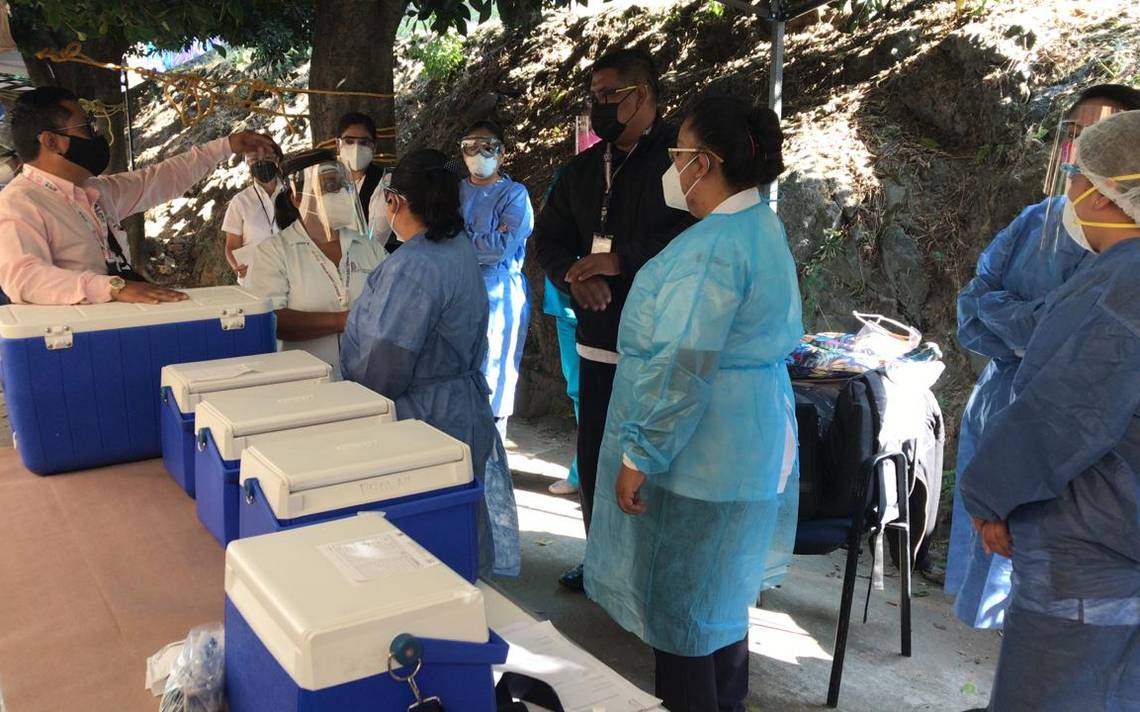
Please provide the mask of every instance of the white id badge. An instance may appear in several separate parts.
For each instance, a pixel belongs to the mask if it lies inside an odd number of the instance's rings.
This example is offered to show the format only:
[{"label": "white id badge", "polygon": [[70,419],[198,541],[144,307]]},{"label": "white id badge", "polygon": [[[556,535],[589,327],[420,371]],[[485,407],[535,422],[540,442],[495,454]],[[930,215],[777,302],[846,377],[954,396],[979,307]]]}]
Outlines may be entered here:
[{"label": "white id badge", "polygon": [[612,238],[611,236],[595,233],[593,237],[593,241],[591,250],[591,254],[609,254],[612,250]]}]

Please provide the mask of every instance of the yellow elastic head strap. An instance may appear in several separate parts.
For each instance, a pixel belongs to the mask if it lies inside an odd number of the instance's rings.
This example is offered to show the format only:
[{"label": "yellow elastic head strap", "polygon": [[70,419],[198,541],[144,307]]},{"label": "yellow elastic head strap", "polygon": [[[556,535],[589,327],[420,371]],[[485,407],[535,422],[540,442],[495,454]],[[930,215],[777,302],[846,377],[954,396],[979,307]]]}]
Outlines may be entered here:
[{"label": "yellow elastic head strap", "polygon": [[[1118,229],[1131,229],[1140,228],[1140,224],[1134,223],[1106,223],[1085,221],[1077,218],[1076,223],[1082,226],[1101,228]],[[1094,192],[1098,192],[1099,189],[1094,185],[1080,195],[1079,197],[1072,201],[1072,205],[1075,206]],[[1140,180],[1140,173],[1111,177],[1107,180],[1119,181],[1132,180]]]}]

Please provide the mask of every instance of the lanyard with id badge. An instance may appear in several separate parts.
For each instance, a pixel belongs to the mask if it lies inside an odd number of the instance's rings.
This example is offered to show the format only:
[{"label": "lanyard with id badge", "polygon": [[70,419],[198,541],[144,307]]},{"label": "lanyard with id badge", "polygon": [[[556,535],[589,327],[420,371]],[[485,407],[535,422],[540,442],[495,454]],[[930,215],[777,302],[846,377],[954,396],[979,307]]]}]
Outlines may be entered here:
[{"label": "lanyard with id badge", "polygon": [[[97,202],[92,202],[92,209],[99,224],[92,224],[90,217],[81,207],[73,202],[68,201],[86,227],[91,231],[100,246],[105,262],[107,275],[120,277],[126,281],[147,282],[146,278],[133,269],[126,257],[121,245],[113,233],[105,212]],[[50,192],[59,193],[59,189],[49,181],[41,179],[36,182]]]},{"label": "lanyard with id badge", "polygon": [[605,183],[600,214],[600,230],[594,233],[590,254],[607,254],[613,251],[613,235],[608,232],[608,219],[613,187],[613,182],[632,154],[632,150],[626,157],[625,161],[614,172],[613,165],[612,143],[607,143],[604,154],[604,173]]}]

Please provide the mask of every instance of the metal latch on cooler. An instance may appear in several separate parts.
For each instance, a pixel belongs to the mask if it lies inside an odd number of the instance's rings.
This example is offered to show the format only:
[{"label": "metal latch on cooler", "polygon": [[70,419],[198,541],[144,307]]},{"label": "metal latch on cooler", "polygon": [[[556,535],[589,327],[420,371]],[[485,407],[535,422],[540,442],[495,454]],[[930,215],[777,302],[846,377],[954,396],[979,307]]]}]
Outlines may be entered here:
[{"label": "metal latch on cooler", "polygon": [[73,334],[69,326],[56,326],[46,328],[44,339],[47,350],[57,350],[71,348],[73,344]]},{"label": "metal latch on cooler", "polygon": [[237,308],[231,310],[229,309],[223,310],[220,317],[221,326],[223,330],[234,330],[243,329],[245,325],[244,309]]}]

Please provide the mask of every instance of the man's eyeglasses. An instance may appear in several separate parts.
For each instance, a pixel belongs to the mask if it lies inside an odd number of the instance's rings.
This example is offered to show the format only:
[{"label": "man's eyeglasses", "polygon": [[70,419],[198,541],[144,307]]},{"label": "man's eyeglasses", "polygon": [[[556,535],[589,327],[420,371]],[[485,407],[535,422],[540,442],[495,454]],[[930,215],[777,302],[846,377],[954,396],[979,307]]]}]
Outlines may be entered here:
[{"label": "man's eyeglasses", "polygon": [[76,129],[85,129],[89,137],[95,137],[102,133],[95,121],[89,118],[82,122],[50,130],[50,132],[60,135],[69,135],[65,132]]},{"label": "man's eyeglasses", "polygon": [[629,96],[629,92],[636,90],[640,87],[637,84],[614,89],[602,89],[596,92],[587,92],[586,100],[589,105],[608,104],[613,103],[616,97],[622,97],[617,101],[622,101]]}]

